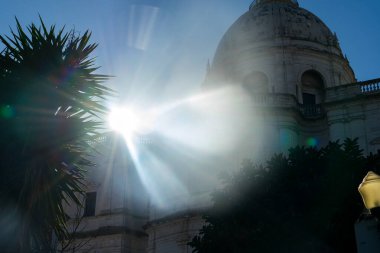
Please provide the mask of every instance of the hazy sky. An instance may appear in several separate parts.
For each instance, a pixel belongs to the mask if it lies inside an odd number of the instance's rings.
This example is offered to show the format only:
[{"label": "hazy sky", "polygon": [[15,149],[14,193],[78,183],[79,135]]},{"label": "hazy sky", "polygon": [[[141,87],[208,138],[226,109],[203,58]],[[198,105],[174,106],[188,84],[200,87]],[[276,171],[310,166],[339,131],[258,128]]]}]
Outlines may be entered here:
[{"label": "hazy sky", "polygon": [[[251,0],[58,0],[2,0],[2,7],[0,11],[0,35],[9,34],[9,26],[14,27],[16,17],[25,25],[38,21],[39,13],[47,24],[66,25],[67,29],[75,28],[79,33],[89,29],[93,34],[92,41],[100,45],[93,56],[97,56],[97,64],[102,66],[100,72],[117,76],[110,81],[113,86],[118,88],[122,96],[126,96],[129,101],[134,100],[144,103],[149,100],[162,100],[175,96],[180,97],[197,90],[204,77],[207,61],[212,58],[219,40],[230,25],[248,9]],[[338,36],[343,52],[347,55],[359,81],[380,77],[380,0],[299,0],[300,6],[309,10],[321,18]]]}]

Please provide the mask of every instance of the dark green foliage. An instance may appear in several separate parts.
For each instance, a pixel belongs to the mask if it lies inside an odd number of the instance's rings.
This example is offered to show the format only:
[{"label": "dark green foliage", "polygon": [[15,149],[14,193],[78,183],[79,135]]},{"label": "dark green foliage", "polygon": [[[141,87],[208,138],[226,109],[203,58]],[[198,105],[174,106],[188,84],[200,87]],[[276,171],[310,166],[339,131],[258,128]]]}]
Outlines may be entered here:
[{"label": "dark green foliage", "polygon": [[373,169],[380,160],[378,156],[364,157],[362,151],[359,147],[356,140],[347,139],[341,144],[337,142],[330,142],[326,147],[319,150],[312,148],[297,147],[290,149],[287,156],[281,154],[275,155],[268,161],[266,166],[255,165],[251,162],[245,162],[241,171],[227,180],[223,189],[214,193],[213,198],[214,203],[213,207],[205,216],[206,224],[198,235],[189,243],[193,248],[194,252],[205,253],[216,252],[220,253],[268,252],[342,252],[347,253],[356,251],[354,232],[354,223],[359,216],[363,208],[357,188],[366,172],[365,168]]},{"label": "dark green foliage", "polygon": [[6,226],[4,234],[0,233],[0,244],[5,242],[12,251],[28,252],[33,248],[40,250],[47,248],[53,231],[61,239],[67,235],[65,224],[67,217],[64,212],[62,204],[68,201],[79,203],[78,197],[82,194],[83,167],[93,165],[88,156],[91,149],[90,141],[98,135],[105,109],[102,103],[106,97],[112,95],[112,91],[102,84],[108,77],[95,73],[94,59],[89,58],[97,44],[89,44],[90,34],[87,30],[82,36],[75,35],[74,31],[65,32],[63,28],[57,31],[54,26],[46,27],[42,21],[39,28],[34,23],[24,30],[16,19],[17,24],[16,31],[11,31],[11,36],[0,36],[0,40],[5,48],[0,55],[0,125],[1,133],[0,146],[0,216],[7,215],[8,220],[0,220],[2,227]]}]

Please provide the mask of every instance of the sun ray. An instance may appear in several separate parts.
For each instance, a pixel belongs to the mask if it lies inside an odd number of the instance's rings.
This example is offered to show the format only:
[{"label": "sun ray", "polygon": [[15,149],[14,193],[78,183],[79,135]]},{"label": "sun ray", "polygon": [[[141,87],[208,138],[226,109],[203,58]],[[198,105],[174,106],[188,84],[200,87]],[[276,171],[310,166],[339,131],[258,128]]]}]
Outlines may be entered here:
[{"label": "sun ray", "polygon": [[[218,181],[218,177],[221,172],[223,156],[236,148],[244,134],[250,130],[253,112],[250,99],[239,86],[235,87],[224,88],[209,92],[204,92],[143,110],[136,105],[131,104],[113,108],[109,118],[111,127],[122,134],[135,167],[143,184],[150,195],[153,203],[158,208],[165,209],[180,205],[175,199],[190,199],[197,194],[201,194],[204,185]],[[199,178],[198,186],[194,188],[194,184],[187,179],[194,178]],[[216,157],[214,164],[209,162],[210,157]],[[239,122],[238,126],[235,122]]]}]

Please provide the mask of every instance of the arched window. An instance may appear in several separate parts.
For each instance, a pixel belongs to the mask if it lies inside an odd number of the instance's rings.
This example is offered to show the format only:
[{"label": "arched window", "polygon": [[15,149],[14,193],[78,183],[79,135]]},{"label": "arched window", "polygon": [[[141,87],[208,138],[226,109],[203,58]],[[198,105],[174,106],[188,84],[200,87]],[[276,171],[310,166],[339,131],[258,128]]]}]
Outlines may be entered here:
[{"label": "arched window", "polygon": [[310,105],[319,104],[323,102],[324,98],[324,83],[322,75],[318,72],[314,70],[308,70],[302,74],[301,80],[302,88],[302,103],[306,105]]},{"label": "arched window", "polygon": [[303,86],[316,88],[321,89],[323,89],[324,84],[322,76],[317,71],[313,70],[309,70],[305,72],[304,72],[301,78],[301,82]]},{"label": "arched window", "polygon": [[267,76],[263,73],[258,71],[255,71],[245,77],[243,81],[243,84],[246,89],[251,93],[264,93],[268,92],[268,80]]}]

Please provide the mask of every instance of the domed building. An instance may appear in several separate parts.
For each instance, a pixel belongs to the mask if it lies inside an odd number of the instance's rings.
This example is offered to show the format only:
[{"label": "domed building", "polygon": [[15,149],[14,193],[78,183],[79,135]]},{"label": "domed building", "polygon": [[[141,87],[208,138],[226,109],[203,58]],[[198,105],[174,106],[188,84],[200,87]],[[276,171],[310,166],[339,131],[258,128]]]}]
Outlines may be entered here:
[{"label": "domed building", "polygon": [[337,36],[315,15],[299,6],[298,1],[286,0],[257,0],[252,3],[248,11],[244,14],[230,27],[221,40],[215,54],[213,62],[209,69],[204,85],[205,89],[212,89],[227,85],[235,85],[243,87],[251,96],[254,105],[260,115],[259,128],[263,134],[260,140],[255,141],[256,147],[252,144],[244,149],[253,151],[242,156],[250,157],[260,153],[269,154],[280,151],[285,152],[290,147],[296,145],[324,146],[329,141],[348,137],[357,138],[365,152],[376,151],[378,134],[371,130],[375,123],[369,107],[375,106],[377,98],[378,80],[371,80],[358,83],[347,59],[342,53]]},{"label": "domed building", "polygon": [[[373,152],[380,148],[380,79],[358,82],[348,61],[342,52],[337,36],[315,15],[299,6],[297,0],[256,0],[250,5],[249,10],[236,20],[226,32],[218,45],[213,61],[209,67],[202,87],[206,91],[229,87],[234,87],[244,90],[249,98],[252,109],[251,131],[246,133],[239,146],[228,158],[239,163],[245,158],[258,158],[265,159],[275,152],[285,152],[294,145],[323,146],[330,141],[347,138],[358,138],[359,143],[366,153]],[[106,175],[101,170],[89,180],[89,189],[93,203],[86,203],[92,210],[85,209],[86,214],[83,231],[79,232],[77,242],[84,242],[90,238],[91,242],[75,252],[116,252],[181,253],[190,252],[187,243],[202,225],[201,213],[206,206],[195,202],[185,203],[179,208],[160,215],[156,214],[155,209],[133,171],[133,167],[126,157],[122,158],[119,162],[103,164],[112,172]],[[128,187],[121,192],[115,193],[115,184],[124,185],[125,178],[129,178]],[[214,187],[211,183],[207,188],[202,189],[205,196],[209,194]],[[130,178],[131,171],[136,178]]]},{"label": "domed building", "polygon": [[239,18],[228,30],[223,37],[217,49],[213,62],[206,79],[204,86],[208,88],[215,88],[221,85],[241,85],[252,97],[253,103],[261,109],[263,115],[260,121],[267,132],[266,137],[259,143],[259,147],[251,150],[261,150],[265,153],[273,153],[273,151],[285,151],[290,147],[298,144],[305,145],[308,141],[315,144],[324,145],[331,138],[326,105],[327,89],[350,83],[355,83],[356,79],[347,59],[343,55],[338,43],[338,39],[320,19],[310,12],[299,7],[297,1],[285,1],[259,0],[252,3],[248,11]]},{"label": "domed building", "polygon": [[[292,95],[299,101],[303,102],[302,93],[315,91],[318,103],[322,102],[322,94],[318,94],[318,90],[342,84],[355,82],[355,76],[347,60],[343,56],[337,38],[321,20],[310,12],[299,7],[297,1],[282,1],[258,0],[251,4],[249,11],[242,15],[227,31],[219,44],[210,73],[208,75],[208,81],[216,84],[221,82],[242,84],[255,93],[280,93]],[[304,83],[309,82],[318,82],[302,86],[302,78]]]}]

